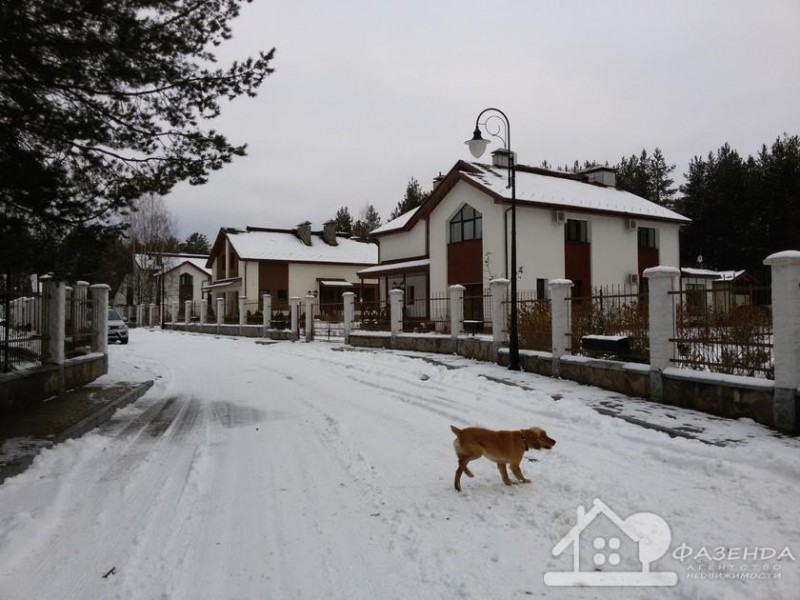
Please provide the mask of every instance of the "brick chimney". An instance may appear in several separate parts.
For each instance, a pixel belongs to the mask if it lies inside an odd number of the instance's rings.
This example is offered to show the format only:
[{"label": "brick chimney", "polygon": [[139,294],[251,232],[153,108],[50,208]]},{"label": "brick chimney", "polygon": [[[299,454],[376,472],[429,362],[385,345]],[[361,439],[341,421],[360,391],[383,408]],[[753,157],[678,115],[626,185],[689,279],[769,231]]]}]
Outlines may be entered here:
[{"label": "brick chimney", "polygon": [[312,246],[311,237],[311,223],[307,221],[298,225],[296,229],[296,234],[301,241],[307,246]]},{"label": "brick chimney", "polygon": [[323,239],[326,244],[334,246],[338,245],[336,237],[336,221],[330,220],[325,222],[323,226]]}]

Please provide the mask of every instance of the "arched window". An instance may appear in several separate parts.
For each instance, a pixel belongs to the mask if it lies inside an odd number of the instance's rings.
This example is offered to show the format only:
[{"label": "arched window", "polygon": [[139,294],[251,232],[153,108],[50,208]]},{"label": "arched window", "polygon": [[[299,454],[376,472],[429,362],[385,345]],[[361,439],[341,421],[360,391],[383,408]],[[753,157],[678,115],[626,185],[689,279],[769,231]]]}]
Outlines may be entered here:
[{"label": "arched window", "polygon": [[180,275],[180,285],[181,287],[188,286],[192,286],[193,284],[193,277],[190,273],[185,273]]},{"label": "arched window", "polygon": [[454,243],[471,240],[482,239],[482,214],[468,205],[464,205],[450,221],[450,243]]}]

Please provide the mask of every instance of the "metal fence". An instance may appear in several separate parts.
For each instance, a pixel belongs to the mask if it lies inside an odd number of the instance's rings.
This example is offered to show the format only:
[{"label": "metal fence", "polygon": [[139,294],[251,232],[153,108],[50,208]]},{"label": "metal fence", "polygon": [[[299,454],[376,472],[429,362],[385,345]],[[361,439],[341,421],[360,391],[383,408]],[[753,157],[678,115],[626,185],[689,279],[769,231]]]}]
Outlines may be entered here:
[{"label": "metal fence", "polygon": [[[550,351],[552,347],[552,313],[550,300],[538,298],[536,292],[530,291],[522,291],[517,294],[518,339],[519,348],[542,351]],[[508,323],[508,310],[510,310],[510,302],[504,300],[504,305],[507,309],[506,323]]]},{"label": "metal fence", "polygon": [[479,294],[465,294],[463,311],[464,321],[464,330],[468,333],[478,334],[492,332],[492,300],[490,290],[486,290]]},{"label": "metal fence", "polygon": [[25,294],[16,293],[7,285],[3,285],[0,291],[0,372],[5,372],[38,366],[42,364],[45,340],[42,333],[47,330],[47,306],[41,294]]},{"label": "metal fence", "polygon": [[[635,286],[620,285],[595,288],[589,297],[572,297],[567,300],[571,303],[569,328],[570,350],[574,354],[649,364],[649,304],[647,292]],[[617,338],[618,345],[610,344],[601,350],[591,346],[585,336],[597,336]]]},{"label": "metal fence", "polygon": [[770,289],[761,287],[737,287],[731,286],[706,289],[691,289],[672,292],[675,320],[674,342],[675,348],[674,362],[682,367],[728,374],[773,378],[774,369],[773,352],[773,327],[770,306]]},{"label": "metal fence", "polygon": [[93,302],[87,297],[80,295],[75,288],[67,288],[65,296],[65,342],[64,351],[67,358],[83,354],[91,350],[93,333]]},{"label": "metal fence", "polygon": [[352,326],[353,330],[374,331],[388,331],[390,328],[389,305],[387,302],[374,301],[370,302],[360,301],[356,301],[354,307],[354,320]]},{"label": "metal fence", "polygon": [[433,332],[446,334],[450,334],[450,310],[449,297],[447,293],[431,293],[430,297],[418,297],[411,300],[406,299],[403,311],[403,331],[419,333]]},{"label": "metal fence", "polygon": [[320,341],[343,341],[345,332],[344,327],[344,322],[343,301],[330,303],[317,303],[313,305],[313,329],[314,339]]}]

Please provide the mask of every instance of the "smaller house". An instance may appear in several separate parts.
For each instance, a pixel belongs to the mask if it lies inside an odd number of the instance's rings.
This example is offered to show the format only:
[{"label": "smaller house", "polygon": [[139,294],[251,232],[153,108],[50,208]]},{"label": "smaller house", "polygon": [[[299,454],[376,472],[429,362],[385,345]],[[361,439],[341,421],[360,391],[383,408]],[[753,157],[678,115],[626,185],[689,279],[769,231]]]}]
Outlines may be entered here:
[{"label": "smaller house", "polygon": [[681,281],[680,286],[687,309],[702,312],[709,310],[716,312],[728,312],[740,306],[752,305],[755,301],[754,294],[755,288],[759,288],[763,285],[756,277],[743,270],[736,270],[720,271],[698,268],[681,268]]},{"label": "smaller house", "polygon": [[263,294],[271,295],[273,310],[284,310],[288,307],[290,298],[311,294],[318,298],[320,305],[341,305],[343,292],[352,291],[365,301],[373,300],[376,292],[376,281],[358,280],[357,271],[377,264],[378,252],[376,244],[359,242],[337,234],[335,221],[325,222],[323,230],[313,231],[310,222],[305,222],[292,229],[265,228],[249,226],[243,229],[222,228],[217,235],[206,264],[211,273],[211,280],[202,290],[213,307],[218,299],[223,298],[226,315],[230,316],[238,312],[238,300],[243,296],[247,312],[254,313],[261,312]]}]

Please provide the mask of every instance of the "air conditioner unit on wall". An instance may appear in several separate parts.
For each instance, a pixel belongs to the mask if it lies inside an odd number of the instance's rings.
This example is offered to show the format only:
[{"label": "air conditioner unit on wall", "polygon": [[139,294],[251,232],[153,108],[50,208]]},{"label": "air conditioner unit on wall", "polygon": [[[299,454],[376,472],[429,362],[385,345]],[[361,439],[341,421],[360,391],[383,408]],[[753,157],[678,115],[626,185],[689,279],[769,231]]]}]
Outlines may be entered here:
[{"label": "air conditioner unit on wall", "polygon": [[632,285],[638,285],[639,283],[639,278],[638,274],[634,273],[631,273],[627,275],[626,279],[626,283]]},{"label": "air conditioner unit on wall", "polygon": [[625,219],[625,225],[627,230],[633,231],[637,230],[637,225],[638,227],[637,221],[634,219]]},{"label": "air conditioner unit on wall", "polygon": [[553,222],[558,224],[562,224],[566,223],[566,213],[563,211],[554,210],[552,214]]}]

